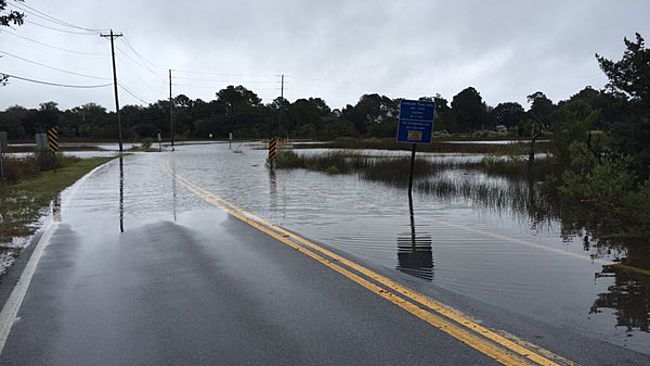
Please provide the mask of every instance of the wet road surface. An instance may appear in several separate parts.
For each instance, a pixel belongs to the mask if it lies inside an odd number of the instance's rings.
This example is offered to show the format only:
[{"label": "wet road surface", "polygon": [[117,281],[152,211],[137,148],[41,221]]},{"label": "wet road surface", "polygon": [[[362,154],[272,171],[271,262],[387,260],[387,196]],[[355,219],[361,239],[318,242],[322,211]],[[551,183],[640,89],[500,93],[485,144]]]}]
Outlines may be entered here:
[{"label": "wet road surface", "polygon": [[142,365],[189,364],[493,364],[476,351],[432,330],[430,326],[290,248],[277,243],[269,237],[230,217],[218,208],[201,207],[174,220],[172,215],[148,217],[137,223],[131,216],[122,234],[117,229],[118,211],[107,181],[117,182],[117,164],[113,162],[97,171],[83,183],[62,209],[61,218],[41,259],[2,354],[0,363],[10,365]]},{"label": "wet road surface", "polygon": [[[494,358],[454,337],[335,271],[209,204],[167,173],[166,166],[179,164],[166,154],[138,154],[125,158],[121,194],[116,193],[121,174],[117,160],[102,167],[64,196],[61,213],[23,301],[0,358],[0,364],[23,365],[156,364],[497,364]],[[583,335],[569,328],[543,322],[433,285],[419,277],[382,267],[355,254],[329,248],[417,291],[463,311],[488,328],[507,331],[582,364],[648,364],[649,356]],[[414,268],[406,254],[400,257],[405,268]],[[190,160],[197,151],[188,152]],[[425,263],[425,277],[430,275]]]}]

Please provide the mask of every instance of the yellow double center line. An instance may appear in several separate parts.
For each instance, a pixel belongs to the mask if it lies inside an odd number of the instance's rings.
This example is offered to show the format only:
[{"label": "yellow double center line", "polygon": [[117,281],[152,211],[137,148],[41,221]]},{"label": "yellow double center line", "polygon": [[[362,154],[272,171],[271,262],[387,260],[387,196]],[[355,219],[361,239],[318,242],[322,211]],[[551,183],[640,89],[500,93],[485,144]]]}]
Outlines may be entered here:
[{"label": "yellow double center line", "polygon": [[299,236],[250,213],[197,186],[169,169],[170,174],[189,190],[209,203],[224,210],[232,216],[315,260],[421,319],[465,344],[505,365],[544,365],[548,366],[577,365],[573,362],[540,347],[522,340],[507,338],[477,323],[461,312],[412,290],[392,280]]}]

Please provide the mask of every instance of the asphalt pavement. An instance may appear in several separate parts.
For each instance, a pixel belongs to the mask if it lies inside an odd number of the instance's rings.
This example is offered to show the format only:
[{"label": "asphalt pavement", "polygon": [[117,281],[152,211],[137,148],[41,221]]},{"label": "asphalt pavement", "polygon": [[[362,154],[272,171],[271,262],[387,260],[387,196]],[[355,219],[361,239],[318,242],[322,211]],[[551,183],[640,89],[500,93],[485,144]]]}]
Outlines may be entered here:
[{"label": "asphalt pavement", "polygon": [[[25,289],[14,315],[5,319],[6,341],[0,355],[1,365],[168,365],[295,364],[416,365],[565,364],[569,361],[544,351],[516,353],[520,346],[534,347],[512,336],[501,337],[507,331],[539,343],[569,359],[586,364],[647,364],[648,356],[584,339],[576,339],[570,330],[545,328],[456,295],[420,287],[418,281],[381,268],[374,269],[408,288],[413,288],[473,315],[468,324],[483,324],[495,333],[465,336],[475,330],[462,328],[463,319],[454,324],[447,310],[423,306],[423,302],[362,273],[369,266],[361,259],[351,258],[361,266],[343,266],[339,259],[328,257],[319,262],[317,252],[290,246],[288,234],[269,235],[264,226],[201,194],[199,190],[169,174],[164,166],[166,153],[154,157],[138,154],[125,158],[123,172],[117,159],[99,168],[64,194],[63,203],[47,232],[37,239],[21,261],[1,283],[0,290],[10,293],[20,274],[28,273],[33,264],[33,276],[28,283],[19,282]],[[437,317],[445,318],[449,326],[438,326]]]},{"label": "asphalt pavement", "polygon": [[484,365],[497,363],[479,352],[432,328],[426,323],[305,256],[213,207],[201,207],[174,221],[172,215],[139,219],[127,215],[123,234],[119,229],[119,203],[106,182],[118,182],[118,162],[112,162],[91,175],[68,200],[38,264],[0,358],[2,365],[173,365],[289,364],[444,364]]}]

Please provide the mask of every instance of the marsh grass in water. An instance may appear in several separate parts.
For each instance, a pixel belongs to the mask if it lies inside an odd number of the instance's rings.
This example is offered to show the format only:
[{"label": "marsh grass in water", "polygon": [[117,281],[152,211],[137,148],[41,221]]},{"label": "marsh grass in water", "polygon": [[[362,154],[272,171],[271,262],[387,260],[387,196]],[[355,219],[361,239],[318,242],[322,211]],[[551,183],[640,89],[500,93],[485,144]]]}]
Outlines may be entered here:
[{"label": "marsh grass in water", "polygon": [[[436,160],[420,157],[416,158],[415,192],[424,196],[433,196],[443,200],[463,199],[482,210],[514,216],[536,233],[558,224],[562,241],[581,240],[584,251],[593,257],[610,257],[626,266],[604,266],[601,272],[595,273],[596,277],[614,277],[616,282],[597,298],[589,312],[595,313],[612,308],[617,318],[617,325],[624,326],[629,330],[649,331],[650,317],[650,276],[629,271],[625,268],[650,269],[650,248],[647,244],[647,225],[643,224],[643,217],[648,215],[647,206],[629,211],[639,219],[619,218],[604,211],[592,209],[583,202],[568,200],[558,195],[553,177],[563,171],[554,159],[539,159],[531,166],[526,159],[516,156],[488,156],[477,162]],[[276,165],[280,168],[301,168],[329,173],[355,174],[361,178],[381,182],[403,189],[408,183],[410,157],[397,157],[393,156],[371,157],[348,151],[339,151],[317,155],[300,155],[290,151],[281,151]],[[650,184],[637,194],[650,197]],[[650,201],[646,198],[637,198],[638,203]]]},{"label": "marsh grass in water", "polygon": [[[511,142],[500,144],[487,144],[475,143],[475,140],[464,142],[461,140],[452,142],[439,140],[439,141],[434,140],[431,144],[420,145],[417,150],[423,152],[446,153],[479,153],[503,155],[520,154],[527,154],[530,149],[530,145],[527,141],[515,142]],[[342,138],[336,140],[316,145],[318,148],[341,149],[357,150],[362,149],[397,150],[411,150],[410,144],[399,143],[392,139],[371,138],[366,139]],[[535,143],[535,151],[539,153],[544,153],[548,152],[549,144],[544,141]],[[294,149],[311,149],[316,146],[312,144],[302,144],[298,142],[292,145]]]},{"label": "marsh grass in water", "polygon": [[[382,156],[369,156],[350,150],[339,150],[317,155],[301,155],[289,150],[279,151],[276,161],[277,168],[292,169],[301,168],[310,170],[333,173],[356,174],[366,179],[383,182],[395,186],[405,186],[408,182],[411,162],[410,157]],[[415,163],[414,176],[416,181],[427,179],[443,171],[454,169],[482,172],[490,175],[506,177],[513,179],[527,179],[533,177],[542,177],[548,174],[556,168],[551,161],[544,159],[538,159],[532,166],[524,159],[520,159],[516,155],[512,157],[497,155],[489,155],[477,162],[465,161],[437,160],[421,156],[416,158]]]}]

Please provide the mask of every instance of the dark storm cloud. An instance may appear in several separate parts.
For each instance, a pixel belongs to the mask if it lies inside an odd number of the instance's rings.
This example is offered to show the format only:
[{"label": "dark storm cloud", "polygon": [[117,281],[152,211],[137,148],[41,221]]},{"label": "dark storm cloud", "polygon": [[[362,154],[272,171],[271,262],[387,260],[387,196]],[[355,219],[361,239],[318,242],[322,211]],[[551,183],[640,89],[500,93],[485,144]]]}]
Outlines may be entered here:
[{"label": "dark storm cloud", "polygon": [[[215,91],[229,84],[242,84],[255,91],[268,103],[279,94],[278,74],[287,73],[286,97],[292,100],[300,97],[321,96],[334,108],[355,102],[362,93],[377,92],[393,97],[414,97],[439,93],[448,99],[467,86],[475,86],[490,105],[505,101],[525,102],[525,96],[539,89],[555,100],[566,98],[588,84],[600,89],[606,82],[593,57],[596,52],[611,58],[619,58],[623,49],[622,38],[638,32],[649,36],[650,26],[644,17],[650,12],[650,5],[643,1],[454,1],[199,1],[189,2],[167,1],[68,1],[64,3],[26,0],[28,5],[69,22],[95,28],[112,28],[124,34],[137,51],[151,63],[146,69],[121,38],[118,42],[118,71],[121,82],[141,98],[150,101],[167,97],[166,69],[172,68],[177,76],[174,94],[184,93],[193,98],[213,99]],[[43,47],[4,33],[0,35],[0,50],[60,68],[110,78],[109,42],[97,36],[71,35],[28,24],[17,30],[18,34],[50,44],[82,51],[104,53],[102,57],[77,55]],[[51,99],[66,107],[96,100],[109,108],[112,104],[111,88],[87,91],[50,88],[13,81],[9,87],[0,88],[0,109],[15,104],[32,106]],[[0,61],[0,70],[44,80],[81,84],[96,84],[104,81],[67,75],[4,56]],[[123,104],[141,102],[122,91]],[[50,23],[28,14],[28,19],[45,24]],[[215,74],[194,74],[187,71],[209,72]]]}]

